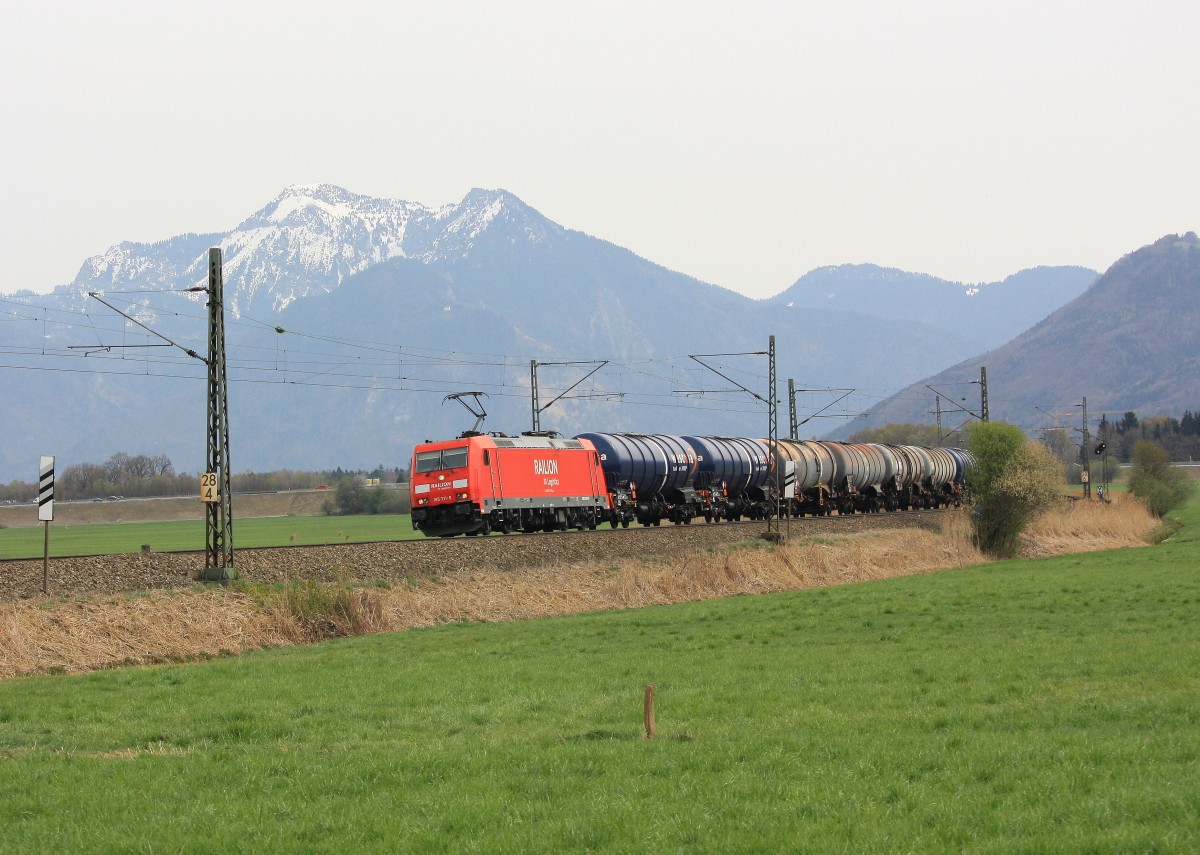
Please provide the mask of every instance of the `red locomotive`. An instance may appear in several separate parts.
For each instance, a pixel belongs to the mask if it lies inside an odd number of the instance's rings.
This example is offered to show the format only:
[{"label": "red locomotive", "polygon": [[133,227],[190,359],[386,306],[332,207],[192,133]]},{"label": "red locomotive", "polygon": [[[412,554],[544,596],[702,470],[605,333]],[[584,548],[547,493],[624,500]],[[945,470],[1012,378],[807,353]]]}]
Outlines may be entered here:
[{"label": "red locomotive", "polygon": [[515,437],[474,434],[451,440],[421,444],[414,451],[411,470],[412,519],[414,527],[428,536],[485,535],[494,530],[506,533],[594,528],[610,518],[612,506],[596,449],[589,440],[530,435]]}]

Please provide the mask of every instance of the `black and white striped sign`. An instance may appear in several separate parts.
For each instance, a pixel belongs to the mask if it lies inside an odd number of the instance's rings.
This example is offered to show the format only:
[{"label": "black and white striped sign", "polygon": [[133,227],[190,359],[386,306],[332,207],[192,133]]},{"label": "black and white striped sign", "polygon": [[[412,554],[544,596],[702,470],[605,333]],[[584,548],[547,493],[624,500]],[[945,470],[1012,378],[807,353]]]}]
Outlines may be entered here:
[{"label": "black and white striped sign", "polygon": [[39,514],[39,521],[53,521],[54,462],[54,456],[40,456],[40,463],[39,492],[38,496]]}]

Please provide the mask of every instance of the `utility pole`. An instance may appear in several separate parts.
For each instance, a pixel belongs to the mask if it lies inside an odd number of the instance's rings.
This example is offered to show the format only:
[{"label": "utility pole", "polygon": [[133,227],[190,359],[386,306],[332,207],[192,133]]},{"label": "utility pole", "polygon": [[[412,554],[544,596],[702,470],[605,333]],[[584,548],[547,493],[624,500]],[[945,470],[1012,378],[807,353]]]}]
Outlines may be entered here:
[{"label": "utility pole", "polygon": [[942,409],[941,402],[943,398],[954,407],[949,412],[963,412],[969,417],[954,430],[959,431],[972,418],[985,422],[989,421],[989,406],[986,367],[981,367],[979,380],[966,381],[968,385],[978,384],[981,388],[981,407],[978,413],[972,411],[963,406],[959,401],[966,401],[965,397],[955,400],[939,391],[927,383],[925,387],[934,393],[936,406],[939,444],[943,439],[942,432]]},{"label": "utility pole", "polygon": [[[769,424],[768,431],[769,454],[778,455],[778,410],[775,335],[770,335],[768,351],[728,353],[689,354],[688,358],[714,373],[760,402],[767,403]],[[704,361],[700,357],[758,356],[769,355],[769,389],[767,398],[741,384],[712,365]],[[780,502],[783,479],[783,474],[778,468],[775,473],[776,512],[775,517],[779,515]],[[677,393],[702,393],[709,390],[676,390]],[[768,533],[772,528],[771,516],[768,512],[767,519]]]},{"label": "utility pole", "polygon": [[798,439],[798,430],[796,400],[796,393],[794,379],[789,378],[788,383],[789,405],[789,435],[792,440]]},{"label": "utility pole", "polygon": [[[775,335],[770,335],[769,340],[769,444],[769,448],[778,456],[778,409],[776,367],[776,352]],[[778,464],[775,468],[775,492],[776,502],[775,515],[777,519],[780,515],[783,480],[783,474]],[[768,515],[768,531],[771,531],[771,519]]]},{"label": "utility pole", "polygon": [[989,422],[989,411],[986,367],[981,365],[980,374],[981,396],[981,422]]},{"label": "utility pole", "polygon": [[1085,395],[1082,399],[1082,433],[1081,462],[1083,467],[1081,475],[1083,482],[1083,489],[1084,497],[1090,499],[1091,495],[1090,474],[1090,454],[1088,448],[1090,444],[1087,409],[1087,399]]},{"label": "utility pole", "polygon": [[[532,432],[537,433],[541,431],[540,422],[540,413],[562,399],[584,381],[608,364],[609,360],[590,360],[547,362],[540,363],[536,360],[531,360],[530,364],[531,378],[531,390]],[[538,366],[590,365],[595,364],[594,368],[585,374],[545,405],[540,405],[537,375]],[[571,397],[594,397],[585,395]]]},{"label": "utility pole", "polygon": [[531,383],[531,403],[532,407],[531,430],[535,433],[540,432],[540,420],[539,395],[537,381],[537,361],[532,359],[530,360]]},{"label": "utility pole", "polygon": [[[89,296],[166,343],[136,346],[174,346],[196,360],[205,362],[208,370],[207,445],[206,470],[200,476],[200,497],[206,506],[206,566],[196,571],[193,577],[201,580],[226,582],[238,577],[233,562],[232,512],[231,505],[231,475],[229,461],[229,429],[224,326],[222,256],[220,248],[210,248],[208,285],[184,289],[190,292],[206,292],[208,312],[208,352],[206,358],[151,328],[141,321],[117,308],[94,292],[89,292]],[[108,350],[115,346],[127,345],[101,345],[100,349]],[[88,345],[85,349],[94,350],[95,346]],[[283,327],[275,330],[282,334]]]},{"label": "utility pole", "polygon": [[206,505],[206,564],[201,576],[202,580],[227,582],[238,577],[233,562],[233,530],[229,449],[229,428],[224,327],[222,255],[220,248],[209,248],[208,304],[208,360],[207,470],[202,477],[211,483],[202,484],[202,496]]}]

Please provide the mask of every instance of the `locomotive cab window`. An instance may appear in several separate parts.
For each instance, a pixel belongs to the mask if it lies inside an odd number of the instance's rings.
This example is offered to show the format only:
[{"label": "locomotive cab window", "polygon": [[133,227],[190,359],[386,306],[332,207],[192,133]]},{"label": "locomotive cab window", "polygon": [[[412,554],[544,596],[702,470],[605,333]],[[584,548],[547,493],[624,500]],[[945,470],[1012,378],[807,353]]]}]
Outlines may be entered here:
[{"label": "locomotive cab window", "polygon": [[415,460],[417,473],[425,473],[449,469],[460,468],[466,466],[467,460],[467,447],[445,449],[418,453]]}]

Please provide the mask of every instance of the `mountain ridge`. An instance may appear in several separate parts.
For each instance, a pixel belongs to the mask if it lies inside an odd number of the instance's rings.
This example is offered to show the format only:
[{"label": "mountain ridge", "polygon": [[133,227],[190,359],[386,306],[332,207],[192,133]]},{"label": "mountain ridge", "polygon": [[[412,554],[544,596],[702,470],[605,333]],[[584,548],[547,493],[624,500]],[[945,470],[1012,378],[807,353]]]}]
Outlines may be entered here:
[{"label": "mountain ridge", "polygon": [[[769,334],[777,335],[779,372],[813,386],[857,386],[888,391],[983,350],[978,331],[956,325],[941,314],[898,320],[896,313],[853,313],[760,301],[666,268],[618,245],[557,224],[506,190],[472,189],[460,203],[433,207],[354,194],[333,185],[293,185],[227,232],[189,233],[149,244],[124,243],[84,262],[75,281],[47,296],[25,295],[9,300],[30,309],[10,313],[18,323],[0,325],[12,367],[40,372],[0,371],[0,398],[10,401],[8,438],[0,450],[0,477],[28,469],[28,460],[57,449],[67,461],[101,461],[116,451],[167,455],[189,472],[204,464],[203,366],[154,341],[152,335],[97,307],[87,292],[110,294],[128,314],[199,353],[206,349],[204,295],[173,292],[206,284],[208,246],[223,247],[234,467],[256,469],[405,464],[412,442],[432,436],[454,435],[464,427],[457,409],[440,406],[445,393],[467,389],[491,390],[489,429],[519,430],[530,426],[530,361],[610,360],[611,367],[544,414],[543,426],[558,430],[597,429],[766,435],[765,416],[746,398],[711,390],[721,382],[687,359],[685,354],[762,352]],[[562,367],[542,378],[547,402],[575,379]],[[1076,269],[1067,269],[1055,287],[1064,303],[1081,278]],[[747,382],[765,383],[765,366],[754,361]]]},{"label": "mountain ridge", "polygon": [[834,308],[847,289],[855,303],[877,306],[887,304],[889,316],[899,321],[918,321],[937,316],[949,328],[972,329],[984,347],[997,346],[1047,316],[1066,301],[1084,292],[1098,277],[1095,271],[1077,266],[1028,268],[991,283],[962,283],[870,264],[847,264],[817,268],[801,277],[790,287],[768,302],[802,308]]},{"label": "mountain ridge", "polygon": [[1195,232],[1167,235],[1119,258],[1089,289],[1011,341],[904,388],[869,412],[854,428],[877,427],[888,422],[926,422],[932,394],[922,392],[923,387],[967,382],[979,376],[979,367],[988,368],[990,416],[1025,424],[1037,411],[1073,405],[1085,396],[1093,413],[1115,410],[1136,412],[1141,415],[1180,414],[1200,401],[1200,241]]}]

